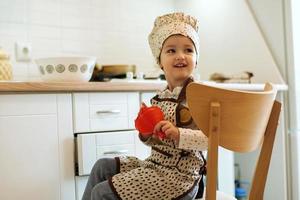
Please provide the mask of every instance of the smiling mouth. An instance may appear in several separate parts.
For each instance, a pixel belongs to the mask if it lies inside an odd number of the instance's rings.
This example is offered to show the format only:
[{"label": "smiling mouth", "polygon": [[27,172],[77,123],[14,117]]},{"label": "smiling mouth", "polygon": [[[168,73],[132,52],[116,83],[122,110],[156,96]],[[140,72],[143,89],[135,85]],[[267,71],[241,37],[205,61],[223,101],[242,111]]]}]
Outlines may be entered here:
[{"label": "smiling mouth", "polygon": [[186,64],[182,63],[177,63],[179,64],[175,64],[174,67],[178,68],[182,68],[188,66]]}]

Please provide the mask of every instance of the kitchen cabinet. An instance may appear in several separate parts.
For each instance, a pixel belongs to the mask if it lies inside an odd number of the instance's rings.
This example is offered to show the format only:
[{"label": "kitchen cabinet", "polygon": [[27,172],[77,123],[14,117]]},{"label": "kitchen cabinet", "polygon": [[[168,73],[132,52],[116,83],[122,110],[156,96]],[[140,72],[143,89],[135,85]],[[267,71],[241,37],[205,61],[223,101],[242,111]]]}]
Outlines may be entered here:
[{"label": "kitchen cabinet", "polygon": [[19,200],[19,199],[44,200],[66,200],[75,199],[73,160],[73,143],[71,94],[8,94],[0,96],[0,175],[1,179],[0,184],[0,199]]},{"label": "kitchen cabinet", "polygon": [[88,92],[84,93],[72,93],[73,110],[74,134],[76,137],[76,147],[77,151],[76,160],[77,171],[75,179],[76,187],[76,198],[77,200],[81,199],[90,172],[95,162],[99,159],[105,157],[125,156],[126,155],[135,156],[141,159],[146,158],[150,152],[149,148],[140,141],[136,129],[135,131],[134,120],[138,113],[140,106],[140,96],[139,92]]},{"label": "kitchen cabinet", "polygon": [[[101,147],[97,151],[99,155],[112,156],[116,155],[107,155],[107,151],[113,152],[115,147],[128,147],[127,155],[134,155],[142,159],[148,156],[149,149],[139,141],[137,134],[134,130],[134,120],[139,109],[140,101],[140,96],[139,92],[95,92],[89,93],[84,92],[80,93],[48,93],[40,94],[36,93],[10,94],[0,94],[0,175],[1,179],[0,184],[0,199],[8,199],[13,200],[17,199],[48,200],[70,200],[80,199],[88,176],[75,176],[74,135],[81,133],[90,133],[94,134]],[[109,110],[116,111],[111,113],[104,113]],[[124,143],[119,143],[122,136]]]}]

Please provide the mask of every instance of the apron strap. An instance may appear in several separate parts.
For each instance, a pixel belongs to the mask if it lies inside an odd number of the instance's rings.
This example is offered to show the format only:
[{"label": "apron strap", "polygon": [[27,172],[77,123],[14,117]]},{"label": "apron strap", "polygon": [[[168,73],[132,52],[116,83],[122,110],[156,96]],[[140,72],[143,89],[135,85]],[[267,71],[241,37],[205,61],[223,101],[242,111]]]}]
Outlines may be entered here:
[{"label": "apron strap", "polygon": [[200,171],[199,173],[201,174],[201,178],[198,184],[198,191],[196,196],[197,200],[198,198],[202,198],[203,197],[204,189],[204,181],[203,179],[206,174],[206,161],[202,152],[202,150],[200,153],[202,158],[204,162],[204,164],[205,165],[201,166]]}]

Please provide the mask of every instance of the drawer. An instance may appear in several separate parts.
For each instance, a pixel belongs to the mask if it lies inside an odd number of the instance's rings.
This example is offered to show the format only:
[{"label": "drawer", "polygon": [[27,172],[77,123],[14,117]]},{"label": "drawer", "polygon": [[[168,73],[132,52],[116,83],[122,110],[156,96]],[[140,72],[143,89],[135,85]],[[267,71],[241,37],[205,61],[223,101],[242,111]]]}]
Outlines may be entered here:
[{"label": "drawer", "polygon": [[78,134],[77,139],[77,155],[78,171],[79,175],[88,175],[90,172],[94,164],[99,158],[110,157],[114,157],[126,155],[135,155],[135,138],[137,134],[137,131],[119,131],[117,132],[94,133],[88,134]]},{"label": "drawer", "polygon": [[139,108],[139,93],[135,92],[103,92],[99,93],[73,93],[73,106],[74,128],[74,133],[89,132],[119,130],[134,129],[134,119],[136,118]]}]

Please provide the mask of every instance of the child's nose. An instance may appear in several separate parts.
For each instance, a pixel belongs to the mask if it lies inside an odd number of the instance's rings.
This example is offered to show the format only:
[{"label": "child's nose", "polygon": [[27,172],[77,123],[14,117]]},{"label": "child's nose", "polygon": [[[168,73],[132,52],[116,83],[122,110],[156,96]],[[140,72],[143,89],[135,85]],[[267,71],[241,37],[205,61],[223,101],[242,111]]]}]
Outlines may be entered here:
[{"label": "child's nose", "polygon": [[176,56],[176,60],[183,60],[185,57],[183,53],[178,53]]}]

